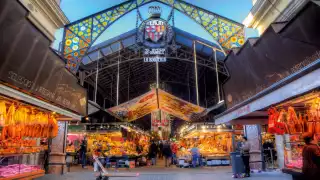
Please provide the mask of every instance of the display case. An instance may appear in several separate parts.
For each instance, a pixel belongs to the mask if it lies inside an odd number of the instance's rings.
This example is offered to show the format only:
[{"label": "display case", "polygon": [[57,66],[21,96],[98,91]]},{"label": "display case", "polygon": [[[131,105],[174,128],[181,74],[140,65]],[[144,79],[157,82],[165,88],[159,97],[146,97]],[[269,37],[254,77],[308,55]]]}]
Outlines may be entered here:
[{"label": "display case", "polygon": [[285,137],[285,144],[284,149],[285,147],[284,153],[285,157],[284,158],[285,168],[297,171],[301,171],[302,167],[302,153],[304,145],[305,145],[301,138],[301,134],[293,135],[286,134]]},{"label": "display case", "polygon": [[17,154],[0,155],[0,180],[24,179],[34,179],[39,177],[44,176],[45,171],[43,169],[43,164],[39,162],[43,162],[43,153],[38,152],[40,153]]}]

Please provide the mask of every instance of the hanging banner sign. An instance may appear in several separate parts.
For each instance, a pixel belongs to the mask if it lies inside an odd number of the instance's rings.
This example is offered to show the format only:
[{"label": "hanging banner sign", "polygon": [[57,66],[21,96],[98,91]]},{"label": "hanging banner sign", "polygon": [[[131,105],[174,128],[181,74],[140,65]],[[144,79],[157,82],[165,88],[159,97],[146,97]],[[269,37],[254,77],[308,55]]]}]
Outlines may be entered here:
[{"label": "hanging banner sign", "polygon": [[[183,100],[160,89],[158,89],[158,95],[155,89],[152,90],[142,95],[127,102],[114,107],[108,109],[108,113],[109,112],[119,119],[130,122],[140,118],[155,111],[159,109],[167,113],[162,116],[168,118],[166,114],[170,114],[183,120],[190,121],[192,115],[195,114],[202,113],[205,109],[201,107],[188,102]],[[163,120],[165,126],[167,121]]]}]

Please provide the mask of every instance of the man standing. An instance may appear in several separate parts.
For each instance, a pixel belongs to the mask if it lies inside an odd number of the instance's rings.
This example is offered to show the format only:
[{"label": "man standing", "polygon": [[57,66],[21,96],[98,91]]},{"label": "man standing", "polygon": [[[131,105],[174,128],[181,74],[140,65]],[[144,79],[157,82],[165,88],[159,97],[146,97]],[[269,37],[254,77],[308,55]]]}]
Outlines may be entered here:
[{"label": "man standing", "polygon": [[162,141],[160,141],[159,146],[159,159],[162,159],[163,157],[163,145]]},{"label": "man standing", "polygon": [[305,133],[303,136],[303,138],[306,144],[303,149],[302,155],[303,157],[303,166],[302,170],[303,174],[303,178],[301,179],[315,180],[320,178],[320,148],[315,140],[313,140],[313,135],[310,133]]},{"label": "man standing", "polygon": [[245,177],[250,177],[250,154],[251,144],[248,142],[247,137],[244,136],[243,139],[243,141],[241,149],[241,154],[242,158],[245,168]]},{"label": "man standing", "polygon": [[200,152],[197,144],[194,144],[194,146],[191,150],[192,158],[192,164],[193,168],[195,168],[197,164],[198,160],[200,156]]},{"label": "man standing", "polygon": [[168,160],[171,158],[172,154],[171,146],[169,142],[170,141],[165,141],[165,144],[163,146],[163,152],[162,152],[165,159],[165,167],[171,166],[170,165],[169,163],[168,165]]},{"label": "man standing", "polygon": [[156,165],[156,161],[158,148],[154,141],[152,141],[152,143],[149,148],[149,157],[152,161],[152,165]]},{"label": "man standing", "polygon": [[86,160],[87,146],[87,141],[85,136],[81,144],[80,149],[80,156],[82,160],[82,168],[86,168]]}]

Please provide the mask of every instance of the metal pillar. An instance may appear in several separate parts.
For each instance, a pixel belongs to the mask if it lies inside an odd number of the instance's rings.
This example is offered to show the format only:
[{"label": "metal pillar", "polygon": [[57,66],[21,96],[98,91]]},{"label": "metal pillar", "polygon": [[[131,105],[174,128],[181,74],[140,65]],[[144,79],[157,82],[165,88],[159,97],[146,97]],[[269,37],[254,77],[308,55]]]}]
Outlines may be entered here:
[{"label": "metal pillar", "polygon": [[98,103],[97,102],[97,97],[98,83],[99,68],[100,51],[98,51],[98,55],[97,64],[96,69],[97,67],[96,71],[95,84],[95,89],[94,102]]},{"label": "metal pillar", "polygon": [[159,64],[160,63],[156,62],[156,87],[158,90],[159,86]]},{"label": "metal pillar", "polygon": [[119,73],[120,69],[120,55],[121,45],[119,41],[119,52],[118,50],[119,54],[118,60],[117,75],[117,85],[116,100],[116,105],[119,105],[119,89],[120,75]]},{"label": "metal pillar", "polygon": [[218,71],[217,58],[216,51],[217,50],[213,49],[214,53],[215,64],[216,74],[217,89],[218,99],[218,103],[222,102],[221,101],[220,92],[219,77]]},{"label": "metal pillar", "polygon": [[199,98],[198,83],[198,73],[197,64],[196,49],[196,43],[194,40],[193,44],[194,54],[194,65],[195,73],[196,93],[197,104],[199,107]]}]

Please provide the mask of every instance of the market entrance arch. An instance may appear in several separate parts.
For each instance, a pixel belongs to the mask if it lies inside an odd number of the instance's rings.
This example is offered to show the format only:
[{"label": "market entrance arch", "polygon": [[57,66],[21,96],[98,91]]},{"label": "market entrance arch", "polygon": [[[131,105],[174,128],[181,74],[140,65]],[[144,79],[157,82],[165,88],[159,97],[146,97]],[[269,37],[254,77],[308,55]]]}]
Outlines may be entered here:
[{"label": "market entrance arch", "polygon": [[71,72],[76,73],[81,63],[82,59],[98,37],[116,21],[131,11],[136,10],[139,17],[139,7],[143,6],[152,2],[159,2],[179,11],[192,19],[206,30],[213,38],[217,42],[227,51],[233,47],[240,47],[244,42],[244,30],[243,25],[214,13],[180,0],[128,0],[128,1],[81,19],[65,26],[64,30],[63,45],[63,56],[67,62],[66,66]]}]

